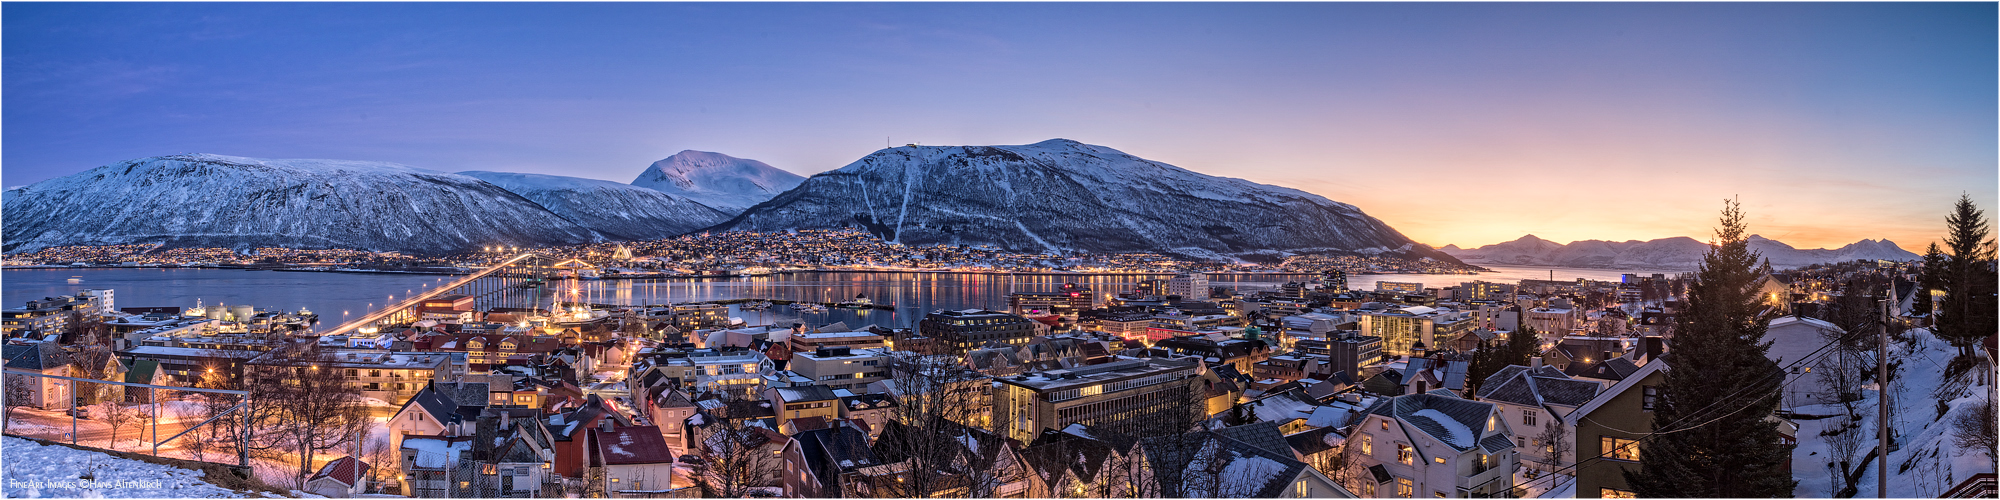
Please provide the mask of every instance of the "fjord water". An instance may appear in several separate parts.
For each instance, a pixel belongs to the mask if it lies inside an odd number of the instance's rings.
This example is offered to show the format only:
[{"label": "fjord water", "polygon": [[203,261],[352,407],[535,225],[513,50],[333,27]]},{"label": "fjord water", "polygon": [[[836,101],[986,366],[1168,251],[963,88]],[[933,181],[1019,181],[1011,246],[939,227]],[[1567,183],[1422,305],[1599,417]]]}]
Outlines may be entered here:
[{"label": "fjord water", "polygon": [[[1078,283],[1102,297],[1129,289],[1141,280],[1172,275],[1082,275],[859,272],[808,272],[755,277],[627,280],[585,280],[577,282],[584,300],[601,304],[646,305],[729,299],[771,299],[817,302],[847,302],[862,294],[876,304],[893,305],[895,310],[832,309],[812,314],[777,305],[765,311],[746,311],[731,305],[732,315],[752,324],[789,324],[796,321],[818,326],[842,321],[849,325],[913,326],[926,312],[939,309],[1004,308],[1009,291],[1053,291],[1065,283]],[[199,298],[206,306],[247,304],[261,309],[310,310],[321,315],[323,325],[333,325],[387,303],[454,279],[448,276],[371,273],[295,272],[226,269],[10,269],[0,274],[0,306],[20,307],[27,301],[93,289],[112,288],[117,307],[193,306]],[[1349,276],[1350,288],[1372,289],[1377,281],[1416,282],[1433,288],[1477,280],[1512,284],[1522,279],[1549,279],[1549,267],[1486,266],[1497,272],[1472,275],[1385,274]],[[1251,291],[1274,288],[1286,282],[1310,279],[1309,275],[1265,275],[1211,275],[1212,284]],[[1556,279],[1618,280],[1621,273],[1654,271],[1554,268]]]}]

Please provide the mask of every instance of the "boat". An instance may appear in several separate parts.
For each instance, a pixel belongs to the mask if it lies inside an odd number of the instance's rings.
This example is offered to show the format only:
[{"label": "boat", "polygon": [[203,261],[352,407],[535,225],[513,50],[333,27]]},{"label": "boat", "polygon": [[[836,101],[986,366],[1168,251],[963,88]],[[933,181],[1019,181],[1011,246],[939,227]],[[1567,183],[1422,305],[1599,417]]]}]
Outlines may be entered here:
[{"label": "boat", "polygon": [[67,279],[67,283],[72,284],[78,284],[83,281],[80,276],[73,276]]},{"label": "boat", "polygon": [[864,310],[872,308],[872,301],[863,294],[857,294],[856,298],[851,301],[842,303],[837,306],[842,308],[853,309],[860,309]]}]

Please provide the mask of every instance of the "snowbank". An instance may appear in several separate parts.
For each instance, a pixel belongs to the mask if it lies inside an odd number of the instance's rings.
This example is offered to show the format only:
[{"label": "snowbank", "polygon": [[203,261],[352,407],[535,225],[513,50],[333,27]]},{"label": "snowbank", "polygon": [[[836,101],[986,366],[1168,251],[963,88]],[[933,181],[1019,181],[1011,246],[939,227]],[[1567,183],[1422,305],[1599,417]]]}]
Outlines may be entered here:
[{"label": "snowbank", "polygon": [[6,464],[4,471],[6,496],[21,498],[84,497],[97,498],[172,498],[209,497],[240,498],[246,496],[241,492],[224,488],[204,481],[201,471],[117,458],[106,454],[53,445],[47,446],[25,439],[3,437]]}]

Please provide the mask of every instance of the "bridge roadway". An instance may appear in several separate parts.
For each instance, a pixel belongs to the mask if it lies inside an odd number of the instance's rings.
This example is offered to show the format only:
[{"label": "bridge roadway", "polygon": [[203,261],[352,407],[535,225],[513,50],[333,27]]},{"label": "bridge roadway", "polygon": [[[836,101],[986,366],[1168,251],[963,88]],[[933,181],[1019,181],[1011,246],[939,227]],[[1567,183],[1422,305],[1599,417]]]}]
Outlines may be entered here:
[{"label": "bridge roadway", "polygon": [[368,313],[357,319],[329,330],[317,333],[321,335],[336,335],[350,333],[358,328],[391,316],[401,311],[415,307],[422,302],[439,296],[522,261],[536,256],[536,252],[526,252],[490,267],[466,276],[445,285],[431,288],[427,291],[387,307]]}]

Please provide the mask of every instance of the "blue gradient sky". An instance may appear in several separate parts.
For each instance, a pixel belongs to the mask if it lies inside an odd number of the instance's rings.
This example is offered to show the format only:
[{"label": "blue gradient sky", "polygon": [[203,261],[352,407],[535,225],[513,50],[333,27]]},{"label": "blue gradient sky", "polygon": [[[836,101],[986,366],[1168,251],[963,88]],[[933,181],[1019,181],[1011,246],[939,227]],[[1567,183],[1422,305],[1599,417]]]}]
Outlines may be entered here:
[{"label": "blue gradient sky", "polygon": [[191,151],[256,157],[382,160],[441,170],[518,170],[630,182],[647,164],[683,149],[723,152],[807,175],[847,164],[885,144],[1022,144],[1063,136],[1203,172],[1301,188],[1358,206],[1423,243],[1481,245],[1533,234],[1556,241],[1708,236],[1722,198],[1741,196],[1756,232],[1806,248],[1886,237],[1915,252],[1942,232],[1944,214],[1962,190],[1991,212],[1998,210],[1995,3],[1378,4],[908,4],[383,4],[5,3],[0,183],[19,186],[126,159]]}]

